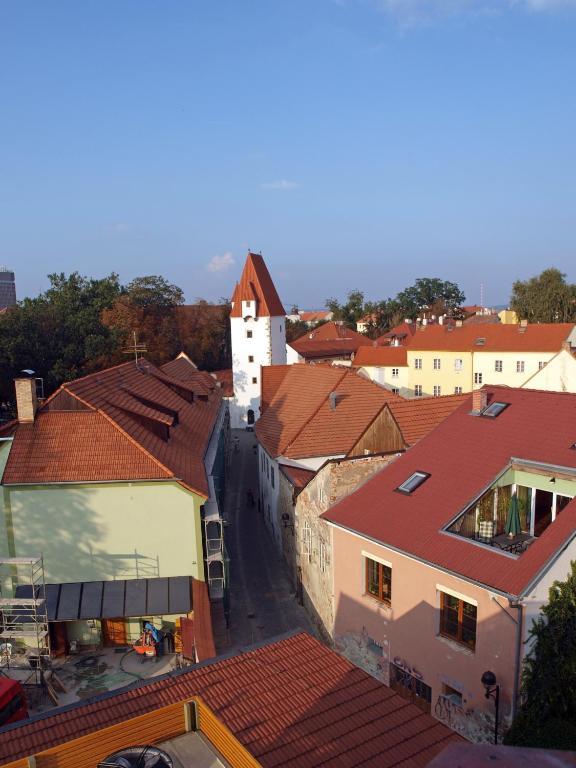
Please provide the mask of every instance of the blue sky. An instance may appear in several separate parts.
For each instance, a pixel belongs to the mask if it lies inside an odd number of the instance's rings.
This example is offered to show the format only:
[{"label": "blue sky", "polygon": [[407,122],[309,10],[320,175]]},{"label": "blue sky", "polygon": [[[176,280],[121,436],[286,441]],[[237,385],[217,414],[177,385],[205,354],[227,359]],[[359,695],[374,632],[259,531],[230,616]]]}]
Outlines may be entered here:
[{"label": "blue sky", "polygon": [[248,248],[263,252],[284,302],[319,308],[326,298],[358,287],[373,299],[394,295],[419,277],[436,276],[458,282],[471,302],[478,301],[482,281],[487,304],[506,304],[512,283],[554,264],[576,279],[576,0],[38,0],[0,0],[0,261],[15,269],[19,297],[35,294],[47,286],[47,272],[75,270],[98,277],[115,269],[124,281],[141,274],[161,274],[184,289],[187,299],[229,297]]}]

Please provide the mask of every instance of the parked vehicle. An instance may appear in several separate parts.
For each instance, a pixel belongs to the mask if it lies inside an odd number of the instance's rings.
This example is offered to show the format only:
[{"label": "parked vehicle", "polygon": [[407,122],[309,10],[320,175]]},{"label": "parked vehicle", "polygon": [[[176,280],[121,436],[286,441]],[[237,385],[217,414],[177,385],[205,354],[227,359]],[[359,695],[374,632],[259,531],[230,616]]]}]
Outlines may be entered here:
[{"label": "parked vehicle", "polygon": [[0,727],[24,719],[28,718],[28,710],[24,690],[20,682],[8,678],[0,677]]}]

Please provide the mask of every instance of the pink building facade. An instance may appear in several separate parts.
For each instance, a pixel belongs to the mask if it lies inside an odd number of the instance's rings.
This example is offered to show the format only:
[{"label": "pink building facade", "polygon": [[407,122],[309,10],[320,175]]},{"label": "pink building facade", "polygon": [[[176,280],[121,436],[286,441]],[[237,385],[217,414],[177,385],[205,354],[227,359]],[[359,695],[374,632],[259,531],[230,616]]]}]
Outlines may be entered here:
[{"label": "pink building facade", "polygon": [[[481,677],[486,670],[494,672],[500,687],[500,730],[506,727],[511,717],[515,675],[518,669],[519,635],[523,630],[518,624],[518,611],[505,597],[335,526],[331,526],[334,557],[334,583],[335,607],[334,638],[337,649],[353,661],[399,692],[412,695],[418,705],[473,741],[491,741],[494,731],[494,700],[485,698]],[[476,610],[475,622],[470,619],[466,637],[459,641],[442,630],[441,621],[443,593],[456,602],[473,606]],[[368,561],[390,569],[390,596],[377,597],[370,593],[367,578]]]}]

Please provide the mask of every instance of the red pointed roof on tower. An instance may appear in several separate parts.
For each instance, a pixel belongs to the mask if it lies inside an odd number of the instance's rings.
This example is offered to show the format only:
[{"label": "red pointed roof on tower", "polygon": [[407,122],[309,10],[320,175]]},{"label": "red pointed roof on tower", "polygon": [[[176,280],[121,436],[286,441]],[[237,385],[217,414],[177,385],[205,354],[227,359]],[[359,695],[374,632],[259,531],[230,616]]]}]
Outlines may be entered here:
[{"label": "red pointed roof on tower", "polygon": [[257,300],[256,316],[263,316],[278,317],[286,314],[262,255],[249,252],[244,267],[240,280],[236,285],[232,299],[233,306],[230,317],[242,317],[241,301]]}]

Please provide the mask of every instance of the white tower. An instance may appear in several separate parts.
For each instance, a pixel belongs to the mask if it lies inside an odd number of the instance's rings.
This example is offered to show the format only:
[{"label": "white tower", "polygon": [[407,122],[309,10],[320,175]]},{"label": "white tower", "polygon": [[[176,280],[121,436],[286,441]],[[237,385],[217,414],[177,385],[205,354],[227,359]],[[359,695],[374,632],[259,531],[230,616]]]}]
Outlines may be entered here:
[{"label": "white tower", "polygon": [[234,398],[230,408],[231,428],[242,428],[252,424],[259,418],[261,393],[261,366],[286,364],[285,312],[262,256],[249,252],[240,280],[237,284],[232,299],[232,308],[230,317]]}]

